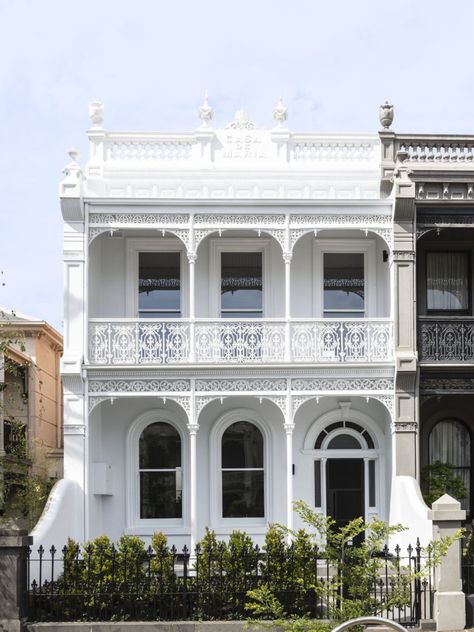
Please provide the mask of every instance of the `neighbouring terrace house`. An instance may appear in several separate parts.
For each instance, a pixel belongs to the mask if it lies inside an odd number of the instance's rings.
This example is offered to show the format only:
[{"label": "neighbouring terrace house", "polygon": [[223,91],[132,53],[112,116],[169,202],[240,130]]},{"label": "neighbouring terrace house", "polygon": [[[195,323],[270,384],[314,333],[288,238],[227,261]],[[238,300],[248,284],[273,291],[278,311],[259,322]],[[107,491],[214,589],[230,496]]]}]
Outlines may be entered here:
[{"label": "neighbouring terrace house", "polygon": [[419,399],[420,464],[424,466],[440,461],[454,466],[454,473],[463,479],[468,494],[461,504],[466,511],[468,524],[472,521],[474,504],[473,463],[473,442],[474,422],[472,412],[474,388],[474,298],[473,294],[474,218],[474,137],[465,135],[395,134],[388,131],[382,134],[385,153],[385,178],[389,177],[396,157],[401,168],[408,171],[411,184],[405,188],[403,210],[400,217],[407,234],[411,233],[416,252],[416,279],[417,291],[413,311],[417,317],[418,343],[418,368],[411,376],[417,379]]},{"label": "neighbouring terrace house", "polygon": [[81,541],[104,533],[115,539],[126,532],[148,538],[155,531],[165,532],[171,544],[193,546],[209,526],[222,538],[235,529],[246,530],[258,543],[271,522],[299,527],[292,503],[301,498],[319,512],[333,516],[340,524],[358,515],[407,524],[406,542],[431,539],[431,524],[417,484],[420,473],[416,343],[414,218],[405,218],[407,201],[414,188],[405,162],[397,158],[389,126],[394,111],[387,105],[380,108],[384,132],[368,134],[293,133],[286,127],[287,111],[281,100],[273,110],[274,128],[259,129],[242,110],[224,128],[212,128],[213,111],[206,99],[199,109],[200,127],[187,133],[110,132],[103,129],[103,105],[91,103],[90,155],[84,170],[77,164],[78,153],[71,150],[60,192],[64,229],[65,304],[62,373],[64,388],[64,479],[55,486],[48,507],[34,532],[35,543],[61,546],[69,536]]},{"label": "neighbouring terrace house", "polygon": [[[63,478],[63,466],[62,389],[60,373],[60,359],[62,352],[62,337],[51,325],[40,319],[0,308],[0,336],[2,343],[2,357],[0,361],[0,477],[2,481],[9,477],[26,476],[31,473],[38,474],[54,479]],[[6,480],[5,494],[14,494],[16,483]],[[8,503],[9,498],[1,498]]]}]

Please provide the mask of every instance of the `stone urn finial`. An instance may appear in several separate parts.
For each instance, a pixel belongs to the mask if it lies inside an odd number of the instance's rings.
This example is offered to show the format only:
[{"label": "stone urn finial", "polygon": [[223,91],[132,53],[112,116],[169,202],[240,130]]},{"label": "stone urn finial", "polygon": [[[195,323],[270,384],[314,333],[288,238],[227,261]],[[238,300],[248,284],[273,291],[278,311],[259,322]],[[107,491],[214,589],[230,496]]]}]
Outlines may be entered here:
[{"label": "stone urn finial", "polygon": [[204,100],[202,105],[198,109],[198,115],[202,123],[201,128],[208,128],[213,117],[213,108],[209,105],[208,100],[208,93],[206,89],[204,96]]},{"label": "stone urn finial", "polygon": [[101,128],[104,118],[104,106],[102,102],[96,100],[89,103],[89,114],[94,128]]},{"label": "stone urn finial", "polygon": [[379,107],[379,118],[380,122],[384,129],[389,129],[393,121],[394,117],[394,107],[387,101]]},{"label": "stone urn finial", "polygon": [[277,105],[273,110],[273,117],[276,122],[277,120],[277,127],[279,128],[283,127],[284,122],[288,119],[288,108],[283,105],[281,94],[280,96]]}]

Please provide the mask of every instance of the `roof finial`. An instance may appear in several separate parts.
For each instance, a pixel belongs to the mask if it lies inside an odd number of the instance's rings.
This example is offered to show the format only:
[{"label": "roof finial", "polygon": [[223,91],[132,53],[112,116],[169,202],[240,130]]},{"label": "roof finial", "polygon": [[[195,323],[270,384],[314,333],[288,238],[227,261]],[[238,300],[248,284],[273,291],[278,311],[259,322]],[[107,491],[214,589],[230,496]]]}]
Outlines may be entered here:
[{"label": "roof finial", "polygon": [[273,110],[273,117],[277,122],[277,127],[282,128],[284,123],[288,117],[288,109],[283,104],[282,97],[280,93],[279,99],[277,105]]},{"label": "roof finial", "polygon": [[94,128],[101,128],[104,118],[104,107],[103,103],[97,100],[93,100],[89,105],[89,115],[91,119]]},{"label": "roof finial", "polygon": [[208,128],[211,121],[213,117],[213,108],[209,105],[208,100],[208,93],[207,88],[205,91],[203,104],[198,108],[198,115],[202,122],[201,128]]},{"label": "roof finial", "polygon": [[388,101],[384,101],[386,102],[379,107],[379,119],[384,129],[389,129],[393,121],[394,117],[394,109],[393,105],[388,103]]}]

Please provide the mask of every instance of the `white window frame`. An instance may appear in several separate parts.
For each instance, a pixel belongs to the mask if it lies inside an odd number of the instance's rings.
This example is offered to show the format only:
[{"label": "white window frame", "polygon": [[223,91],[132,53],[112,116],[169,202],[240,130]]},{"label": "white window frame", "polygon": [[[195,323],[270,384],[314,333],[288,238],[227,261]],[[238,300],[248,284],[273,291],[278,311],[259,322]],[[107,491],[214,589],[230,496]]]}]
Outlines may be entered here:
[{"label": "white window frame", "polygon": [[[177,419],[167,410],[158,409],[148,411],[137,418],[132,424],[127,435],[126,450],[127,493],[126,498],[126,534],[150,535],[157,531],[161,531],[166,534],[185,534],[189,532],[188,494],[189,484],[189,469],[187,465],[189,461],[188,452],[189,454],[188,436]],[[141,434],[146,427],[156,422],[168,423],[176,429],[180,437],[181,445],[182,491],[182,517],[165,519],[145,519],[140,517],[140,491],[139,442]]]},{"label": "white window frame", "polygon": [[[384,437],[378,425],[369,415],[349,408],[344,420],[356,423],[369,433],[374,443],[374,449],[363,447],[361,442],[361,449],[327,449],[326,447],[333,437],[339,434],[351,434],[360,442],[366,441],[361,434],[350,428],[344,427],[335,429],[325,437],[320,449],[315,449],[314,445],[320,433],[328,426],[335,422],[341,421],[341,410],[333,411],[324,414],[313,422],[304,439],[304,447],[301,453],[314,461],[321,461],[321,507],[315,508],[323,514],[327,516],[327,460],[332,458],[347,459],[356,458],[364,460],[364,497],[365,519],[368,523],[373,517],[377,516],[383,519],[386,514],[385,486],[386,484],[385,445]],[[369,468],[368,461],[375,460],[375,506],[369,506]],[[313,475],[311,504],[313,506],[315,495],[315,480]]]},{"label": "white window frame", "polygon": [[[314,262],[313,266],[316,289],[314,293],[313,308],[313,312],[316,318],[324,318],[324,253],[357,254],[362,253],[364,256],[364,295],[365,313],[364,318],[371,318],[375,317],[376,309],[376,270],[375,266],[376,246],[374,239],[367,239],[363,240],[355,239],[339,239],[315,239],[313,255]],[[341,316],[341,318],[351,318],[345,317]]]},{"label": "white window frame", "polygon": [[211,238],[210,243],[209,272],[210,293],[209,291],[209,308],[211,317],[216,318],[221,318],[221,254],[224,252],[262,252],[262,318],[265,318],[270,312],[271,300],[270,289],[270,246],[271,240],[263,238],[223,238]]},{"label": "white window frame", "polygon": [[[236,409],[224,414],[216,423],[212,429],[210,435],[210,511],[211,527],[219,532],[224,534],[229,533],[236,529],[241,529],[253,534],[264,533],[272,515],[271,510],[270,481],[271,477],[271,437],[270,432],[263,420],[255,415],[253,411],[246,409]],[[244,421],[255,425],[262,432],[263,442],[264,498],[264,516],[260,518],[223,518],[222,489],[222,440],[225,430],[235,422]]]},{"label": "white window frame", "polygon": [[[184,244],[177,238],[164,238],[126,238],[126,317],[138,319],[138,296],[139,252],[180,252],[180,304],[181,318],[184,318],[188,311],[189,277],[189,273],[186,256],[186,250]],[[172,320],[180,320],[175,318]]]}]

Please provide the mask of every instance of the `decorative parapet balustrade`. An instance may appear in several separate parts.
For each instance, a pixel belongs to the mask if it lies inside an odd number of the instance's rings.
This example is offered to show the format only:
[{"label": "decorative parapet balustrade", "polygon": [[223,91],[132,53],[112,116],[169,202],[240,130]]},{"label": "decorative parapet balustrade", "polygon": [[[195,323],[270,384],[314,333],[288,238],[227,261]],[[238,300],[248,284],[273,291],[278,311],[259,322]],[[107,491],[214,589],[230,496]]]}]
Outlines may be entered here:
[{"label": "decorative parapet balustrade", "polygon": [[289,362],[298,363],[351,363],[392,362],[392,348],[393,326],[391,321],[386,319],[342,320],[325,319],[284,321],[267,319],[263,320],[251,319],[243,321],[198,319],[193,322],[186,320],[115,320],[93,319],[89,321],[89,363],[97,365],[171,365],[191,363],[204,364],[256,364]]},{"label": "decorative parapet balustrade", "polygon": [[438,317],[430,319],[418,319],[418,346],[421,362],[432,362],[455,363],[469,361],[474,361],[474,318],[442,318]]},{"label": "decorative parapet balustrade", "polygon": [[452,135],[435,135],[415,134],[411,135],[397,134],[395,142],[395,155],[400,150],[408,152],[408,161],[412,163],[423,163],[434,164],[439,163],[444,166],[454,162],[458,168],[460,163],[467,163],[472,165],[474,158],[474,136]]}]

